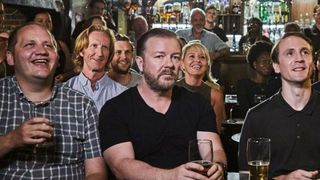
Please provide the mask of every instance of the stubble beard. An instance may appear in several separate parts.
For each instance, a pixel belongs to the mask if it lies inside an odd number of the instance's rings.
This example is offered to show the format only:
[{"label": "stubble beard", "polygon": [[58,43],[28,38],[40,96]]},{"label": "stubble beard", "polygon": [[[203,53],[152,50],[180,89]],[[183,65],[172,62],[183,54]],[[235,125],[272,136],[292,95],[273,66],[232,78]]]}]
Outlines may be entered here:
[{"label": "stubble beard", "polygon": [[176,74],[173,72],[171,72],[172,77],[170,78],[166,78],[166,82],[161,83],[160,81],[161,76],[165,75],[169,72],[167,71],[163,71],[156,77],[151,73],[147,71],[144,71],[143,74],[145,80],[147,84],[148,84],[151,89],[157,92],[165,92],[173,88],[174,84],[177,79],[177,74]]},{"label": "stubble beard", "polygon": [[120,74],[128,74],[130,69],[130,66],[127,66],[129,67],[124,70],[118,67],[118,64],[113,64],[111,63],[112,68],[115,73]]}]

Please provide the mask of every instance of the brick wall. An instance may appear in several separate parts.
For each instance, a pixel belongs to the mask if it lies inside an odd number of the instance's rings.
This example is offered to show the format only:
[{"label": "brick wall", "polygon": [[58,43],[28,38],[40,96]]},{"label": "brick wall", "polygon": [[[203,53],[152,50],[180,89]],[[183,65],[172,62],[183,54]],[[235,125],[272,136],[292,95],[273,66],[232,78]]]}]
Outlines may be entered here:
[{"label": "brick wall", "polygon": [[4,5],[5,11],[5,20],[3,24],[2,25],[1,29],[5,29],[4,30],[9,32],[13,30],[13,29],[21,24],[22,24],[27,21],[27,17],[20,11],[25,8],[16,6],[9,5]]}]

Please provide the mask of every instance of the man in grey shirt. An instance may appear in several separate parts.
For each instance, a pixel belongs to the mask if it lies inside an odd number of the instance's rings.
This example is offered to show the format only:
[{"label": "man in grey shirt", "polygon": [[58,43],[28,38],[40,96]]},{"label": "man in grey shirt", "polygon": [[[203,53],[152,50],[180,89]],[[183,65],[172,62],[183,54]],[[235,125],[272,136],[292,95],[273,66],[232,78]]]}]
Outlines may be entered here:
[{"label": "man in grey shirt", "polygon": [[217,78],[219,78],[219,72],[215,72],[215,71],[219,71],[219,64],[217,64],[215,60],[223,57],[228,55],[229,53],[229,49],[228,45],[221,40],[216,34],[208,31],[204,29],[205,21],[205,13],[202,9],[198,8],[193,8],[190,15],[190,20],[192,27],[188,29],[183,29],[176,31],[176,34],[181,37],[182,37],[188,42],[192,40],[200,40],[203,45],[208,49],[210,55],[210,59],[215,70],[210,72],[214,72],[213,76]]},{"label": "man in grey shirt", "polygon": [[136,86],[141,80],[141,75],[134,70],[129,67],[131,67],[134,54],[134,46],[133,44],[127,36],[121,34],[117,34],[119,35],[116,35],[115,48],[115,52],[112,60],[109,66],[108,76],[115,81],[129,88],[132,87]]}]

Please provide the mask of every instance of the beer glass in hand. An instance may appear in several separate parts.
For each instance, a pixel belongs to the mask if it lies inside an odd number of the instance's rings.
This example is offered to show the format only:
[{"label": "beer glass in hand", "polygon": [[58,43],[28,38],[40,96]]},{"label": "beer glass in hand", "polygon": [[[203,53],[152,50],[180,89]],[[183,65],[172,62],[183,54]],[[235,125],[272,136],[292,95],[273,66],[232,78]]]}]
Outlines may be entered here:
[{"label": "beer glass in hand", "polygon": [[268,138],[249,138],[247,142],[247,159],[249,167],[250,175],[250,180],[268,180],[268,169],[270,161],[270,153],[271,155],[270,148],[270,144],[271,140]]},{"label": "beer glass in hand", "polygon": [[203,171],[196,171],[199,173],[205,176],[209,176],[206,174],[213,164],[213,156],[212,141],[207,139],[197,139],[189,141],[188,157],[190,162],[193,162],[201,165],[205,168],[204,169]]},{"label": "beer glass in hand", "polygon": [[[32,116],[35,118],[47,118],[49,121],[50,122],[45,124],[51,126],[54,128],[54,122],[56,115],[54,104],[54,102],[52,101],[46,101],[44,102],[33,104]],[[54,131],[51,135],[51,138],[47,138],[46,141],[40,144],[38,144],[34,147],[39,148],[46,148],[53,147],[55,144]]]}]

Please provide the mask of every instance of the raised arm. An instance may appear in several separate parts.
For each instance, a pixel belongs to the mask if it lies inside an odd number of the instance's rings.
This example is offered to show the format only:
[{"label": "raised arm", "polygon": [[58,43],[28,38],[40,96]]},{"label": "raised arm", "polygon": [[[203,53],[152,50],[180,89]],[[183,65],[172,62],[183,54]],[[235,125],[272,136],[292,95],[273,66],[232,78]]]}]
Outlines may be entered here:
[{"label": "raised arm", "polygon": [[125,142],[123,143],[117,144],[113,146],[104,151],[103,155],[105,160],[112,171],[117,178],[118,179],[127,179],[136,180],[149,179],[160,180],[167,179],[165,180],[188,179],[204,179],[205,177],[200,174],[194,172],[192,169],[201,171],[203,168],[202,166],[194,163],[189,163],[183,164],[173,169],[162,169],[154,167],[142,161],[136,160],[134,156],[134,151],[131,142]]},{"label": "raised arm", "polygon": [[52,127],[47,124],[49,124],[49,120],[44,118],[33,118],[29,120],[28,120],[23,123],[16,129],[4,135],[0,136],[0,158],[2,158],[8,153],[14,149],[20,147],[26,146],[27,145],[38,144],[42,143],[47,140],[46,139],[46,138],[50,138],[52,133],[53,129]]}]

